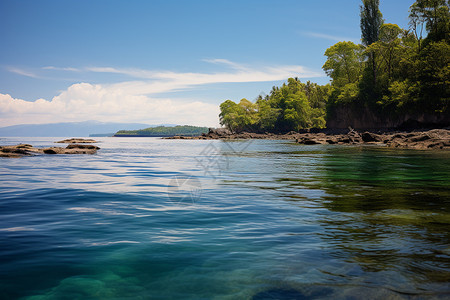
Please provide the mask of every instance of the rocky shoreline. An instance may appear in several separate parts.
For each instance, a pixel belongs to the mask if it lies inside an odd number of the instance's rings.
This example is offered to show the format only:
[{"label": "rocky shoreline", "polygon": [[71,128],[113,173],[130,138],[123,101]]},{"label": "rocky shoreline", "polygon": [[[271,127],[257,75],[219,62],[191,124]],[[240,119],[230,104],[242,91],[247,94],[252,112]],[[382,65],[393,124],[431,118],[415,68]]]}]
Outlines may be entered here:
[{"label": "rocky shoreline", "polygon": [[237,133],[232,133],[225,129],[214,129],[210,128],[209,132],[195,137],[177,136],[165,138],[168,139],[199,139],[203,140],[222,139],[226,140],[239,139],[261,139],[284,140],[292,140],[300,144],[309,145],[327,144],[334,145],[377,145],[385,147],[425,150],[439,149],[440,150],[450,150],[450,129],[444,129],[421,130],[408,132],[380,132],[376,133],[367,131],[360,133],[350,128],[346,133],[326,132],[290,132],[285,134],[263,133],[251,133],[247,132]]},{"label": "rocky shoreline", "polygon": [[18,158],[20,157],[36,155],[43,154],[95,154],[100,148],[94,145],[78,144],[79,143],[92,143],[97,141],[85,139],[71,139],[69,140],[59,141],[54,143],[66,143],[70,144],[66,147],[56,147],[40,148],[36,148],[29,144],[23,144],[8,146],[0,146],[0,157]]}]

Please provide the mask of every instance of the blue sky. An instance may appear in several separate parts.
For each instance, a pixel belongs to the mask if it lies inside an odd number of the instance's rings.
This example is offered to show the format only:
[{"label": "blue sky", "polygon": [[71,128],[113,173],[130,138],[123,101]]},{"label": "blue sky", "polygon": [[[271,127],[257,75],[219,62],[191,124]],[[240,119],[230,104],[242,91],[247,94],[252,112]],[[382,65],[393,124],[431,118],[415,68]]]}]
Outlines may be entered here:
[{"label": "blue sky", "polygon": [[[259,93],[268,93],[273,85],[279,85],[289,77],[297,76],[303,81],[309,80],[322,84],[329,82],[321,68],[325,60],[323,54],[327,48],[341,40],[360,41],[359,16],[359,0],[274,1],[260,0],[221,1],[179,0],[152,1],[72,0],[59,1],[23,0],[0,0],[0,106],[0,126],[28,123],[42,123],[91,120],[123,122],[141,122],[150,124],[167,123],[218,126],[218,105],[226,99],[239,100],[244,97],[252,101]],[[406,29],[409,5],[414,1],[396,0],[381,0],[380,8],[387,23],[395,23]]]}]

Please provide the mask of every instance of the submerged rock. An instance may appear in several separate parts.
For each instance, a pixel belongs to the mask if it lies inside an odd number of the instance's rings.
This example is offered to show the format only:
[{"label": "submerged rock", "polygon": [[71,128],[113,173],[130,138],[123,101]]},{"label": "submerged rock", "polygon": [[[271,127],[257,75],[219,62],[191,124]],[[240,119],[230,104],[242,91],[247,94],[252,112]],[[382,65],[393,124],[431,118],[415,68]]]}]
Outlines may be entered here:
[{"label": "submerged rock", "polygon": [[331,288],[323,286],[308,286],[301,289],[287,288],[278,287],[266,290],[253,295],[252,300],[267,300],[272,299],[285,300],[289,300],[293,299],[297,300],[318,299],[332,299],[332,295],[333,291]]}]

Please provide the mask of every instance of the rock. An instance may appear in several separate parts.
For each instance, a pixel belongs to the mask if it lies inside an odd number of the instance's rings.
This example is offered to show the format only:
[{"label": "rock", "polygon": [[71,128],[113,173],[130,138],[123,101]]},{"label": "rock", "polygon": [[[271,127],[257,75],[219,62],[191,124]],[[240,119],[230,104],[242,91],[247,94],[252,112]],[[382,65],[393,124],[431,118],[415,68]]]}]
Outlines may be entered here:
[{"label": "rock", "polygon": [[352,141],[351,142],[350,138],[346,137],[344,138],[342,138],[338,139],[338,143],[350,144]]},{"label": "rock", "polygon": [[388,147],[401,148],[407,148],[420,150],[439,149],[450,149],[450,130],[442,129],[436,129],[422,132],[413,132],[406,134],[400,133],[389,135],[385,138],[385,142]]},{"label": "rock", "polygon": [[409,139],[412,142],[416,142],[425,141],[431,139],[431,137],[426,134],[419,134],[421,135],[414,136]]},{"label": "rock", "polygon": [[99,148],[99,147],[92,145],[86,145],[70,144],[72,145],[68,145],[66,148],[58,147],[53,147],[42,149],[42,152],[46,154],[95,154]]},{"label": "rock", "polygon": [[337,144],[338,143],[336,139],[337,138],[329,138],[325,141],[329,144]]},{"label": "rock", "polygon": [[29,148],[33,148],[33,146],[29,144],[20,144],[14,147],[21,149],[24,148],[26,149]]},{"label": "rock", "polygon": [[[20,157],[28,155],[31,155],[28,151],[23,148],[23,145],[18,145],[14,146],[1,146],[0,149],[0,157]],[[30,149],[30,147],[27,147],[27,149]]]},{"label": "rock", "polygon": [[381,141],[381,137],[379,135],[365,131],[361,136],[362,140],[367,143],[370,142],[379,142]]},{"label": "rock", "polygon": [[70,138],[72,139],[68,139],[60,141],[54,142],[57,143],[69,143],[67,144],[76,143],[96,143],[98,142],[92,139],[74,138]]},{"label": "rock", "polygon": [[296,142],[302,144],[306,145],[325,144],[327,143],[327,138],[325,134],[320,134],[322,133],[316,134],[311,134],[307,133],[305,134],[297,134],[298,138],[297,137]]},{"label": "rock", "polygon": [[42,149],[42,152],[46,154],[61,154],[63,152],[63,148],[57,147],[52,147],[50,148]]},{"label": "rock", "polygon": [[228,129],[224,128],[209,128],[208,134],[206,135],[210,135],[225,136],[233,134]]},{"label": "rock", "polygon": [[303,140],[302,143],[303,144],[308,145],[321,144],[318,140],[307,138]]},{"label": "rock", "polygon": [[394,133],[390,132],[379,134],[372,133],[367,131],[361,134],[353,129],[336,131],[303,130],[299,132],[292,131],[284,134],[243,132],[239,133],[232,133],[226,129],[216,129],[210,128],[209,132],[196,137],[187,137],[175,136],[167,139],[201,139],[205,140],[216,139],[262,139],[285,140],[293,140],[300,144],[310,145],[325,144],[336,144],[355,145],[371,143],[374,144],[383,144],[388,147],[399,148],[407,148],[424,150],[431,149],[450,149],[450,129],[436,129],[427,131],[411,132],[396,132]]},{"label": "rock", "polygon": [[99,148],[99,147],[92,145],[87,145],[71,144],[66,147],[67,148],[59,147],[39,148],[35,148],[31,145],[27,144],[19,144],[21,145],[7,146],[0,146],[0,157],[18,157],[29,156],[35,154],[95,154]]},{"label": "rock", "polygon": [[92,150],[93,149],[97,150],[100,149],[100,148],[94,145],[83,145],[75,144],[71,144],[67,146],[66,149],[88,149]]}]

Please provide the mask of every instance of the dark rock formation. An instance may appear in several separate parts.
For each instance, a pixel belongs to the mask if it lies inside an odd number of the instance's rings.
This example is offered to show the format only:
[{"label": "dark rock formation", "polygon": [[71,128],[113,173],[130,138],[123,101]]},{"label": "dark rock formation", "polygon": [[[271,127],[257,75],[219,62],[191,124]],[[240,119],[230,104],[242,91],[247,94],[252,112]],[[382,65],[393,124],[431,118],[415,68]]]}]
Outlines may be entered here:
[{"label": "dark rock formation", "polygon": [[92,139],[73,138],[70,139],[68,139],[60,141],[54,142],[57,143],[64,143],[71,144],[88,143],[96,143],[98,142]]},{"label": "dark rock formation", "polygon": [[377,134],[365,131],[361,136],[362,140],[367,143],[370,142],[381,142],[382,140],[382,138]]},{"label": "dark rock formation", "polygon": [[444,129],[436,129],[422,132],[414,132],[406,134],[395,134],[390,136],[386,136],[384,141],[388,147],[395,148],[409,148],[422,150],[433,149],[450,149],[450,130]]},{"label": "dark rock formation", "polygon": [[361,144],[378,144],[393,148],[405,148],[422,150],[433,149],[445,149],[450,150],[450,130],[444,129],[436,129],[428,131],[423,131],[407,133],[388,133],[378,134],[367,132],[361,134],[351,129],[348,134],[329,135],[321,134],[317,134],[313,135],[309,134],[301,134],[296,140],[297,143],[308,145],[319,144],[350,144],[354,145]]},{"label": "dark rock formation", "polygon": [[19,144],[21,145],[11,146],[0,146],[0,157],[21,157],[27,155],[31,155],[28,150],[30,149],[34,149],[31,145],[25,144]]},{"label": "dark rock formation", "polygon": [[332,145],[367,145],[371,144],[396,148],[406,148],[423,150],[428,149],[450,149],[450,129],[437,129],[425,131],[403,132],[381,132],[375,133],[367,131],[360,133],[350,127],[343,132],[345,130],[328,130],[316,131],[317,133],[308,132],[303,131],[303,133],[291,132],[285,134],[261,133],[251,133],[247,132],[237,133],[232,133],[225,131],[210,130],[210,132],[196,137],[187,137],[177,136],[166,139],[221,139],[225,140],[240,139],[262,139],[285,140],[295,140],[298,144],[311,145],[329,144]]},{"label": "dark rock formation", "polygon": [[0,146],[0,157],[20,157],[33,155],[38,154],[95,154],[99,148],[99,147],[92,145],[85,145],[71,144],[66,147],[67,148],[59,147],[39,148],[35,148],[31,145],[27,144],[19,144],[21,145],[7,146]]}]

